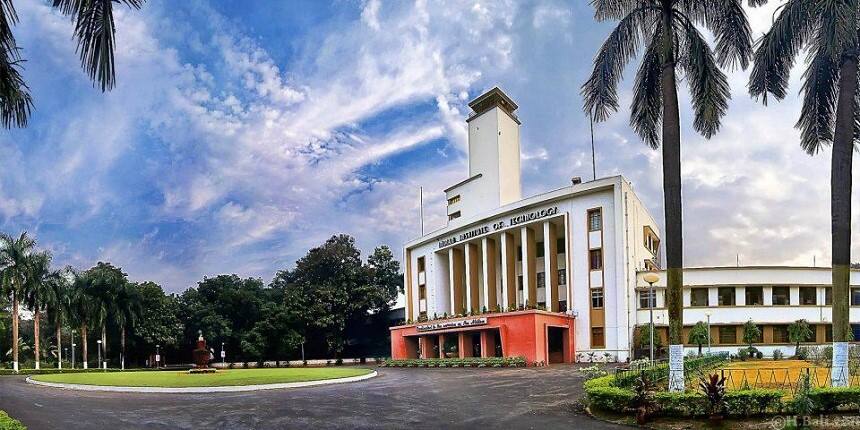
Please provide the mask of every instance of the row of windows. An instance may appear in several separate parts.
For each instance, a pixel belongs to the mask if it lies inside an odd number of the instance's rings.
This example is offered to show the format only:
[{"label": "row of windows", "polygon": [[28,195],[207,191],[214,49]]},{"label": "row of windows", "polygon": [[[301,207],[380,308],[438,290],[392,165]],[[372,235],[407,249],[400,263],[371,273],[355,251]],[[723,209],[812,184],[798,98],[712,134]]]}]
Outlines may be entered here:
[{"label": "row of windows", "polygon": [[[536,287],[539,288],[545,288],[546,284],[546,279],[545,272],[538,272],[536,275],[537,282]],[[557,281],[558,285],[566,285],[566,269],[557,269]],[[517,290],[523,290],[523,275],[517,275]]]},{"label": "row of windows", "polygon": [[[536,242],[535,258],[540,258],[544,257],[545,253],[544,242]],[[565,237],[559,237],[556,241],[556,248],[558,254],[565,254]],[[517,261],[522,261],[522,246],[517,246]]]},{"label": "row of windows", "polygon": [[[744,305],[751,306],[764,306],[764,288],[759,286],[744,287]],[[741,304],[736,302],[736,287],[717,287],[717,306],[735,306]],[[708,288],[690,288],[690,307],[706,307],[711,306]],[[775,306],[785,306],[790,305],[790,287],[771,287],[771,303]],[[818,305],[817,287],[799,287],[799,305]],[[831,305],[831,292],[829,288],[825,290],[824,305]],[[860,304],[860,289],[857,289],[857,303]],[[852,288],[852,305],[856,297]]]}]

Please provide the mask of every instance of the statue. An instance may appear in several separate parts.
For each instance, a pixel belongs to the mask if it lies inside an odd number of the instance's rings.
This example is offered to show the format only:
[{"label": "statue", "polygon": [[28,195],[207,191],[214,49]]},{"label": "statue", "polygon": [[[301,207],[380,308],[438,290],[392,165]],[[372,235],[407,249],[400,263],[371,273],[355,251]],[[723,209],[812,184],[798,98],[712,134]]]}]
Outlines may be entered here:
[{"label": "statue", "polygon": [[189,372],[194,373],[207,373],[214,372],[215,368],[209,368],[209,363],[211,359],[210,352],[206,345],[206,342],[202,334],[202,330],[198,330],[199,335],[196,348],[193,352],[193,359],[196,367]]}]

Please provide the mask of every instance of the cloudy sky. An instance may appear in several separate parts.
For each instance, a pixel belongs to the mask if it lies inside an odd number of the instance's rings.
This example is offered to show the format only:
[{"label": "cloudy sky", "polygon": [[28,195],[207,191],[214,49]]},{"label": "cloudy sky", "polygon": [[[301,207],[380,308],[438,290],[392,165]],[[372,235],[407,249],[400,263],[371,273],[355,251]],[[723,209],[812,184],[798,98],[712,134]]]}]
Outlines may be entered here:
[{"label": "cloudy sky", "polygon": [[[140,12],[117,12],[118,88],[105,95],[94,89],[78,65],[71,24],[40,0],[16,0],[20,19],[15,33],[27,59],[24,73],[35,97],[36,109],[28,129],[0,132],[0,230],[12,233],[27,230],[54,253],[56,262],[84,268],[105,259],[123,267],[133,279],[158,281],[169,291],[182,291],[206,275],[233,273],[270,279],[275,271],[291,267],[304,252],[337,232],[354,235],[365,252],[382,243],[395,247],[418,234],[417,187],[425,188],[426,222],[430,228],[444,224],[443,189],[466,177],[465,124],[469,99],[497,84],[521,106],[524,195],[531,195],[566,184],[572,176],[590,177],[589,133],[579,94],[595,53],[612,23],[594,23],[587,1],[396,1],[358,0],[259,2],[150,0]],[[799,111],[797,77],[789,100],[763,108],[745,94],[746,72],[732,73],[733,99],[719,135],[708,141],[692,132],[688,99],[682,99],[685,256],[687,266],[734,264],[738,253],[742,264],[820,265],[829,263],[829,150],[811,158],[800,150],[794,124]],[[642,144],[627,126],[631,72],[622,88],[623,110],[595,128],[598,176],[625,174],[655,217],[662,220],[661,155]],[[755,32],[760,35],[770,22],[771,10],[750,12]]]}]

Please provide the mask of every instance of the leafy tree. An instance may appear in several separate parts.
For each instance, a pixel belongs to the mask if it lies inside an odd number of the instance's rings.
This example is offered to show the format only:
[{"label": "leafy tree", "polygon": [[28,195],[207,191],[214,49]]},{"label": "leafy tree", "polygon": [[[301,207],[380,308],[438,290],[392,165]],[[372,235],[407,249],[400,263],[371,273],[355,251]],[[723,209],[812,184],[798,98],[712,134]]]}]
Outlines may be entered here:
[{"label": "leafy tree", "polygon": [[93,308],[91,316],[94,324],[101,327],[101,337],[104,356],[104,360],[107,360],[108,351],[107,334],[107,324],[111,317],[115,317],[120,313],[118,295],[128,282],[127,275],[120,268],[105,262],[98,262],[96,266],[89,269],[86,274],[87,286],[84,292],[88,300],[92,301]]},{"label": "leafy tree", "polygon": [[35,369],[40,369],[41,350],[40,335],[40,330],[41,318],[46,302],[50,301],[50,296],[52,292],[51,285],[54,282],[53,277],[57,275],[51,269],[51,254],[46,251],[30,254],[27,264],[27,274],[22,295],[27,308],[34,313],[34,339]]},{"label": "leafy tree", "polygon": [[167,347],[177,347],[180,343],[183,335],[184,327],[179,318],[179,303],[175,296],[165,294],[161,286],[153,282],[146,281],[141,283],[131,284],[137,289],[140,296],[142,312],[137,324],[133,328],[133,338],[139,339],[145,346],[144,356],[150,351],[154,350],[156,345],[161,345]]},{"label": "leafy tree", "polygon": [[656,356],[663,346],[661,337],[652,324],[648,323],[649,324],[644,324],[637,327],[637,344],[641,350],[648,351],[650,354],[651,338],[651,331],[654,330],[654,334],[653,338],[655,355]]},{"label": "leafy tree", "polygon": [[749,347],[751,351],[754,343],[760,341],[762,333],[759,327],[750,319],[744,324],[743,329],[743,334],[742,339]]},{"label": "leafy tree", "polygon": [[701,321],[699,321],[692,327],[689,333],[688,338],[688,342],[692,344],[696,344],[698,347],[698,355],[702,355],[702,345],[709,343],[710,339],[710,335],[707,324]]},{"label": "leafy tree", "polygon": [[[19,355],[19,307],[28,277],[28,264],[31,256],[35,249],[36,242],[23,231],[17,238],[4,234],[0,234],[0,271],[0,283],[3,289],[4,295],[11,295],[12,309],[11,321],[12,329],[12,357],[14,369],[18,371]],[[2,34],[0,34],[0,40],[2,40]]]},{"label": "leafy tree", "polygon": [[805,319],[800,319],[788,326],[788,332],[789,342],[796,344],[796,351],[799,347],[801,342],[806,342],[813,337],[814,334],[810,325]]},{"label": "leafy tree", "polygon": [[[115,84],[114,51],[115,47],[114,38],[115,30],[113,16],[114,3],[121,3],[133,9],[139,9],[146,0],[52,0],[52,6],[74,22],[74,36],[77,41],[81,64],[91,79],[100,86],[102,91],[111,90]],[[26,126],[32,105],[32,99],[29,89],[20,73],[22,63],[26,60],[22,57],[11,28],[17,23],[18,19],[12,0],[3,0],[0,4],[0,122],[5,128]]]},{"label": "leafy tree", "polygon": [[857,125],[860,113],[857,108],[858,90],[858,54],[860,50],[860,37],[858,33],[858,10],[860,6],[856,0],[836,1],[792,0],[781,6],[771,28],[762,38],[756,50],[749,86],[750,93],[767,104],[768,94],[779,100],[785,97],[791,70],[800,52],[808,52],[807,68],[802,77],[803,105],[796,126],[801,132],[801,148],[811,155],[832,144],[830,181],[831,185],[831,215],[833,339],[838,342],[849,341],[849,284],[850,270],[852,171],[854,144],[858,134]]},{"label": "leafy tree", "polygon": [[142,305],[142,297],[136,285],[126,282],[119,285],[115,293],[115,301],[112,307],[112,318],[114,323],[119,326],[121,339],[121,353],[120,360],[121,368],[124,369],[126,360],[126,339],[127,329],[136,325],[142,317],[143,310]]},{"label": "leafy tree", "polygon": [[[617,87],[627,63],[637,55],[641,45],[645,46],[634,86],[630,123],[634,130],[651,148],[656,149],[662,144],[665,224],[666,228],[667,302],[669,318],[669,340],[671,344],[681,344],[683,322],[682,307],[683,263],[680,149],[680,121],[676,74],[681,71],[689,87],[694,114],[693,128],[708,139],[716,134],[727,108],[730,90],[726,76],[719,68],[740,66],[745,69],[752,54],[751,31],[740,0],[592,0],[596,21],[619,20],[596,56],[592,73],[582,88],[586,111],[597,122],[603,121],[618,108]],[[714,35],[715,49],[711,49],[699,28],[707,29]],[[762,0],[751,0],[752,4]]]},{"label": "leafy tree", "polygon": [[57,353],[57,367],[62,368],[63,353],[62,342],[62,330],[64,323],[70,322],[72,285],[73,271],[72,267],[67,267],[61,270],[53,272],[53,275],[50,280],[48,294],[44,296],[43,300],[47,308],[49,320],[54,324]]}]

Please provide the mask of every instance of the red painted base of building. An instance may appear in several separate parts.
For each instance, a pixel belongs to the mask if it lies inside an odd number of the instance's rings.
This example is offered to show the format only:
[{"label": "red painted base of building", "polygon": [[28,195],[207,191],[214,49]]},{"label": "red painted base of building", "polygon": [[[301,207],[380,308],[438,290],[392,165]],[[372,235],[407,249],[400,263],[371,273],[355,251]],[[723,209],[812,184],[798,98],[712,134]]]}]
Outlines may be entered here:
[{"label": "red painted base of building", "polygon": [[574,317],[561,313],[554,313],[538,310],[529,310],[503,313],[492,313],[471,317],[457,318],[391,327],[391,353],[393,359],[428,358],[505,357],[524,357],[529,365],[559,363],[572,363],[575,357],[574,338]]}]

